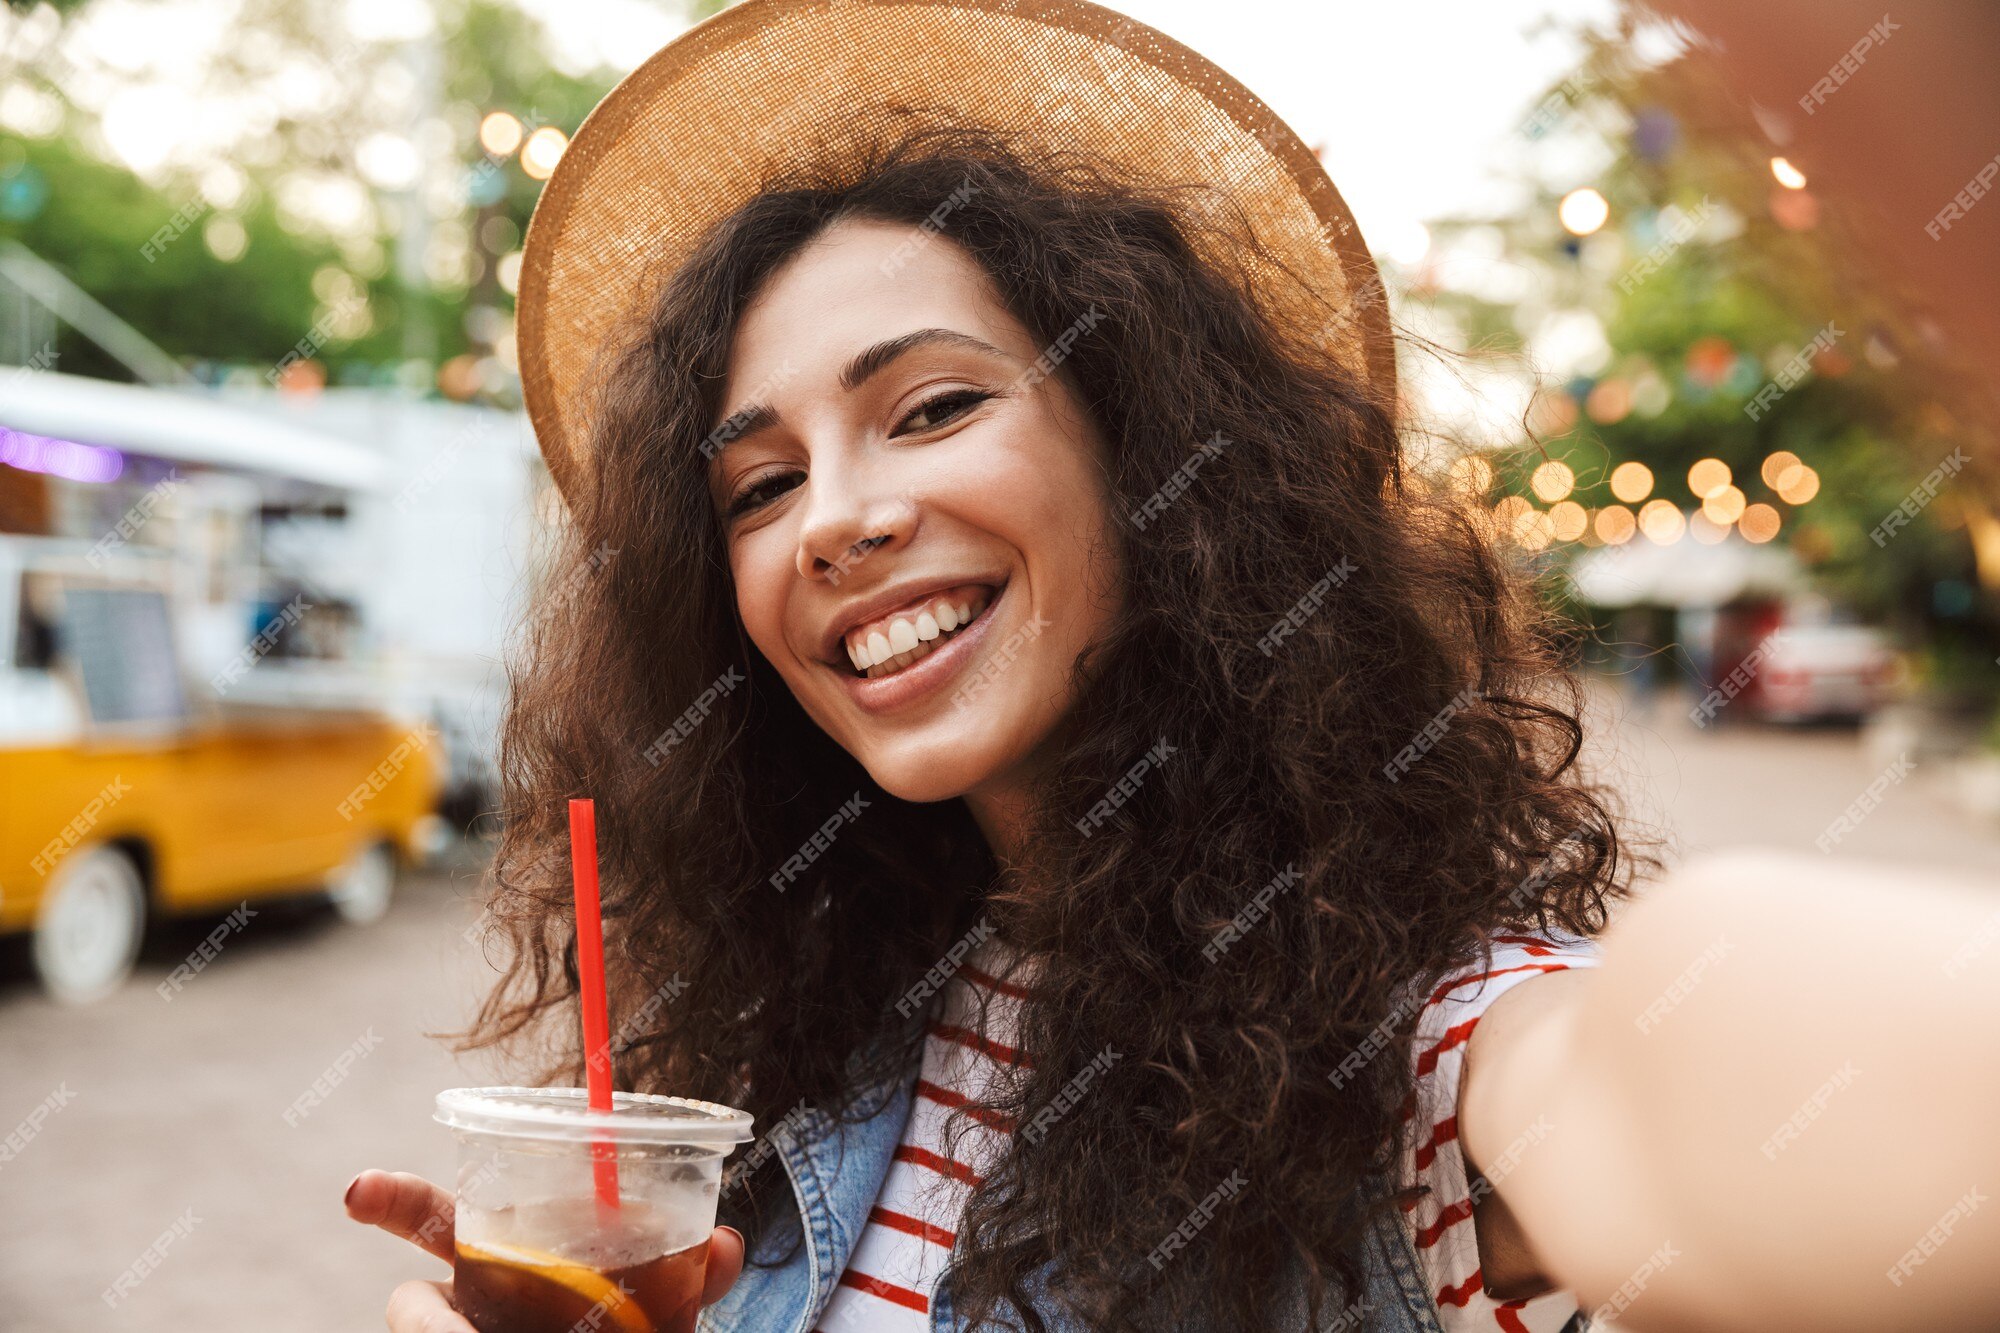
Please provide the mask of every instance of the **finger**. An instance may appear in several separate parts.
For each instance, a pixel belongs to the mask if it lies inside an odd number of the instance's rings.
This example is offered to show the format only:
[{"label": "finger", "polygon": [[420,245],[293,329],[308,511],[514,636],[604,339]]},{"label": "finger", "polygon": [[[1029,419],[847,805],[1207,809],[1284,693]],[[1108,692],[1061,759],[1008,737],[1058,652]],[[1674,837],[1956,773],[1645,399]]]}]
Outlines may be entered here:
[{"label": "finger", "polygon": [[410,1281],[399,1286],[392,1291],[385,1317],[390,1333],[478,1333],[453,1307],[448,1297],[449,1287],[442,1282]]},{"label": "finger", "polygon": [[733,1228],[725,1226],[714,1229],[709,1245],[701,1305],[706,1306],[718,1301],[730,1288],[740,1274],[744,1255],[744,1237]]},{"label": "finger", "polygon": [[347,1213],[354,1221],[377,1226],[404,1239],[447,1262],[454,1261],[454,1196],[413,1174],[372,1170],[360,1173],[350,1185],[345,1198]]}]

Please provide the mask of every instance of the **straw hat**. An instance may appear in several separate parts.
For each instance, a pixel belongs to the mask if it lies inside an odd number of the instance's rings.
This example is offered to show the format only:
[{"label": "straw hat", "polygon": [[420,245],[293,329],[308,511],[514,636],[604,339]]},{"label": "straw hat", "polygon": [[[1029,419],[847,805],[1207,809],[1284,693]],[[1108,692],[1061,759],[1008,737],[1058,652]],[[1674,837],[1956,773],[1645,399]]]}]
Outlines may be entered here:
[{"label": "straw hat", "polygon": [[949,119],[1007,132],[1032,145],[1087,151],[1159,184],[1199,183],[1227,189],[1278,266],[1240,255],[1305,327],[1317,331],[1353,371],[1393,391],[1393,358],[1380,280],[1352,218],[1314,154],[1257,97],[1209,61],[1146,25],[1083,0],[743,0],[667,44],[622,80],[584,120],[543,190],[528,231],[517,303],[517,344],[526,405],[553,476],[561,488],[587,463],[583,414],[592,371],[602,365],[608,339],[640,312],[708,230],[779,174],[863,152],[870,139]]}]

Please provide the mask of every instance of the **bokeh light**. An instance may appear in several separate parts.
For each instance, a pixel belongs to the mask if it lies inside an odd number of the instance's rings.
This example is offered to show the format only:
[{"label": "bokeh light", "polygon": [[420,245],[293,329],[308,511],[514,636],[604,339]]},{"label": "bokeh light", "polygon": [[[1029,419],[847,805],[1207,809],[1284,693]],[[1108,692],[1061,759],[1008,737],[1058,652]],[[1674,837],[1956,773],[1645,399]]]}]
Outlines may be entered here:
[{"label": "bokeh light", "polygon": [[1571,192],[1560,201],[1558,212],[1559,219],[1566,230],[1577,236],[1588,236],[1602,228],[1609,216],[1608,204],[1602,195],[1594,189],[1586,187]]},{"label": "bokeh light", "polygon": [[1719,459],[1705,458],[1692,465],[1688,474],[1689,488],[1696,497],[1705,499],[1716,492],[1730,486],[1732,479],[1731,469]]},{"label": "bokeh light", "polygon": [[1761,502],[1747,506],[1737,524],[1743,538],[1753,543],[1762,543],[1770,541],[1778,534],[1781,524],[1781,516],[1775,507]]},{"label": "bokeh light", "polygon": [[1725,530],[1743,514],[1747,500],[1741,489],[1733,485],[1727,485],[1707,495],[1702,504],[1702,513],[1721,528]]},{"label": "bokeh light", "polygon": [[1783,156],[1775,156],[1770,161],[1770,168],[1775,179],[1784,187],[1795,190],[1803,189],[1807,183],[1806,176]]},{"label": "bokeh light", "polygon": [[1530,482],[1531,488],[1539,499],[1551,503],[1565,499],[1574,488],[1574,473],[1567,464],[1552,460],[1543,463],[1535,469]]},{"label": "bokeh light", "polygon": [[1553,505],[1548,512],[1549,527],[1555,539],[1562,541],[1574,541],[1582,537],[1589,526],[1590,520],[1588,513],[1580,504],[1572,500],[1565,499]]},{"label": "bokeh light", "polygon": [[1649,495],[1654,483],[1653,472],[1645,465],[1635,461],[1621,464],[1611,473],[1610,486],[1615,497],[1627,504],[1637,504]]},{"label": "bokeh light", "polygon": [[1685,520],[1680,510],[1672,503],[1664,499],[1654,499],[1639,510],[1638,523],[1640,529],[1648,539],[1660,545],[1672,545],[1680,539],[1685,530]]},{"label": "bokeh light", "polygon": [[1600,510],[1596,516],[1594,526],[1597,536],[1608,545],[1622,545],[1633,537],[1638,526],[1632,511],[1621,505],[1613,505]]},{"label": "bokeh light", "polygon": [[1688,532],[1697,542],[1707,545],[1718,545],[1728,537],[1730,526],[1717,523],[1704,508],[1694,512],[1688,520]]},{"label": "bokeh light", "polygon": [[1781,489],[1785,482],[1786,474],[1789,469],[1800,467],[1802,463],[1798,456],[1788,451],[1781,450],[1773,453],[1764,460],[1760,470],[1760,476],[1766,485],[1775,491]]},{"label": "bokeh light", "polygon": [[1470,495],[1483,496],[1492,484],[1494,473],[1490,462],[1480,455],[1466,455],[1454,460],[1448,471],[1448,479],[1453,488]]},{"label": "bokeh light", "polygon": [[1790,505],[1799,506],[1808,502],[1816,496],[1820,487],[1820,479],[1815,470],[1808,466],[1800,465],[1785,472],[1780,485],[1776,488],[1780,498]]},{"label": "bokeh light", "polygon": [[528,137],[521,150],[521,162],[524,172],[533,179],[546,180],[553,172],[568,144],[567,136],[560,130],[550,126],[543,126]]},{"label": "bokeh light", "polygon": [[511,155],[519,146],[523,137],[523,124],[511,113],[504,111],[494,111],[485,116],[481,121],[478,135],[481,146],[490,156],[501,157]]}]

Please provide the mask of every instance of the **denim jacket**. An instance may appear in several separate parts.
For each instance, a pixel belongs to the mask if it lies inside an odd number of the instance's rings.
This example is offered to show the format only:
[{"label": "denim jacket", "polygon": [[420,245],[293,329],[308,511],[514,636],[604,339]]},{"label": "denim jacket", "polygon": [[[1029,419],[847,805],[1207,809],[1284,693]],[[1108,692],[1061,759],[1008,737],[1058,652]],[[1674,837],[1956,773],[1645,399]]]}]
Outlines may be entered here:
[{"label": "denim jacket", "polygon": [[[701,1314],[696,1333],[813,1333],[865,1226],[910,1113],[918,1067],[913,1062],[903,1074],[865,1092],[862,1104],[881,1108],[862,1122],[842,1128],[823,1112],[812,1110],[790,1116],[768,1133],[770,1148],[782,1164],[798,1207],[804,1245],[787,1226],[772,1227],[756,1254],[772,1260],[792,1249],[791,1260],[776,1268],[747,1264],[732,1290]],[[1323,1309],[1319,1333],[1443,1333],[1410,1239],[1396,1216],[1381,1214],[1364,1239],[1365,1294],[1348,1308]],[[1272,1329],[1306,1331],[1303,1284],[1289,1291]],[[948,1292],[940,1288],[932,1303],[930,1327],[936,1333],[957,1333],[968,1326],[954,1316]],[[1041,1313],[1054,1333],[1081,1333],[1076,1324],[1052,1308]],[[1563,1332],[1576,1333],[1588,1326],[1580,1315]]]}]

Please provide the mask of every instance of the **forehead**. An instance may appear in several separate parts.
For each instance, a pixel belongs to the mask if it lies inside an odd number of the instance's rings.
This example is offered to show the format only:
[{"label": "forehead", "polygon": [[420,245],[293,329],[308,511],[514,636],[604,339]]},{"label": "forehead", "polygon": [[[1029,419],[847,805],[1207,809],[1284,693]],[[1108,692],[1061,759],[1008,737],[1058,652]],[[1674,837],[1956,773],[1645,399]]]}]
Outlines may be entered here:
[{"label": "forehead", "polygon": [[834,391],[839,369],[855,353],[881,340],[918,329],[936,327],[970,333],[1008,351],[1021,351],[1029,336],[1005,308],[989,277],[976,261],[942,232],[929,232],[912,225],[850,219],[827,229],[772,274],[740,319],[733,344],[725,400],[731,410],[749,400],[768,401],[780,396],[780,385]]}]

